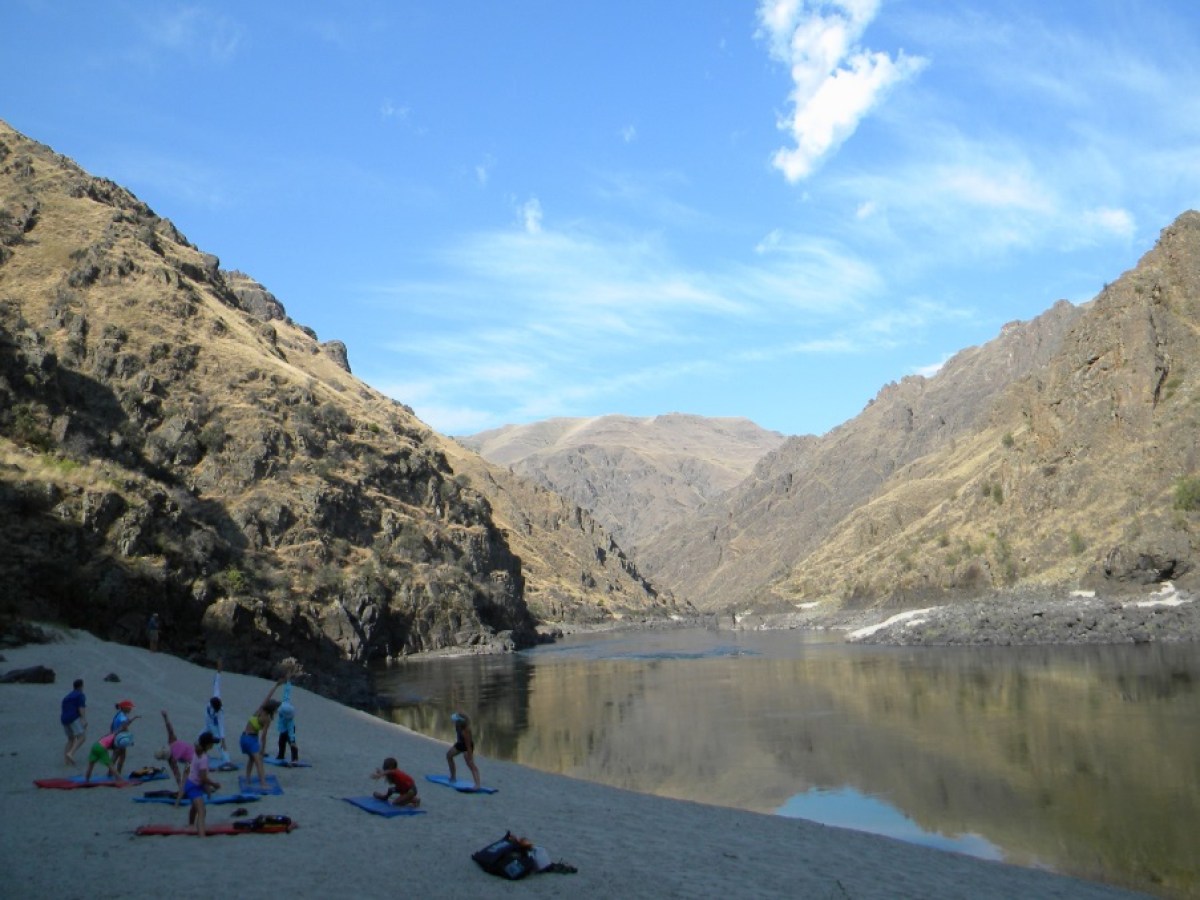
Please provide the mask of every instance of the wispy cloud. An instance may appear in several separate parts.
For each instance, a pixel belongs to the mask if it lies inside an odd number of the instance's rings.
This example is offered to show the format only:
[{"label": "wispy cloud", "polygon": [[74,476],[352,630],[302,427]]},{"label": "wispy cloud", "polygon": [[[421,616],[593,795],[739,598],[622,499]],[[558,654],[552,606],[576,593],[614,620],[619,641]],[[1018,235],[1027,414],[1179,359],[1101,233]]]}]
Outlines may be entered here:
[{"label": "wispy cloud", "polygon": [[895,84],[918,73],[927,64],[924,59],[899,52],[894,56],[860,47],[859,38],[878,10],[878,0],[762,0],[759,9],[760,33],[767,39],[772,57],[789,67],[793,85],[789,98],[791,112],[778,126],[789,133],[796,146],[778,150],[771,161],[791,183],[809,178],[823,158],[835,150],[856,131],[859,123]]},{"label": "wispy cloud", "polygon": [[456,398],[476,397],[480,408],[506,409],[504,422],[559,415],[629,393],[734,372],[747,365],[805,355],[853,354],[897,339],[904,327],[919,328],[915,314],[907,324],[894,315],[887,322],[869,308],[883,281],[872,265],[833,241],[780,231],[765,238],[750,261],[713,259],[700,269],[682,262],[652,233],[615,234],[582,226],[551,229],[541,217],[540,205],[532,198],[519,206],[517,227],[469,235],[444,251],[428,281],[399,281],[370,289],[374,302],[420,311],[420,318],[388,344],[397,368],[370,381],[411,405],[432,425],[450,431],[488,427],[501,422],[480,420],[472,403],[455,402]]},{"label": "wispy cloud", "polygon": [[209,60],[224,63],[229,61],[237,54],[245,39],[246,31],[241,23],[227,15],[199,6],[183,6],[170,11],[154,10],[143,13],[139,21],[145,34],[157,45],[177,53],[206,56]]},{"label": "wispy cloud", "polygon": [[380,105],[380,117],[386,120],[393,119],[403,121],[407,121],[411,111],[409,107],[405,106],[398,106],[389,98],[385,98]]},{"label": "wispy cloud", "polygon": [[543,215],[540,201],[535,197],[524,202],[518,210],[519,216],[525,232],[530,235],[536,235],[541,232]]}]

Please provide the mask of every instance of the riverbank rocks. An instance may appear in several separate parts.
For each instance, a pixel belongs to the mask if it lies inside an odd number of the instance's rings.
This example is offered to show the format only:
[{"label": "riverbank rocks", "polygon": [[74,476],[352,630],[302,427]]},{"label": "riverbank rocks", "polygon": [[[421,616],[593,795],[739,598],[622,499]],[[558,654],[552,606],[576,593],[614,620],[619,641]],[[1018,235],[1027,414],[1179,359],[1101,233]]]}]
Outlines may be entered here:
[{"label": "riverbank rocks", "polygon": [[1195,595],[1175,590],[1169,583],[1155,590],[1118,598],[1099,596],[1088,590],[1059,595],[1030,592],[999,594],[978,600],[884,615],[876,611],[874,623],[865,621],[847,634],[848,641],[898,645],[976,645],[1101,644],[1200,641],[1200,603]]}]

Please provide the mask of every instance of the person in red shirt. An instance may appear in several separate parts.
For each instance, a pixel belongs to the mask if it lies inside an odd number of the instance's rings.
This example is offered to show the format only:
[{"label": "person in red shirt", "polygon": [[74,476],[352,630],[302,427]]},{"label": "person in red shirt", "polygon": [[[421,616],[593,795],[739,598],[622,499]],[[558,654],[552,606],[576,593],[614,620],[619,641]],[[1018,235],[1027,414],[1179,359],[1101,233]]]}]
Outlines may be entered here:
[{"label": "person in red shirt", "polygon": [[381,769],[377,769],[372,775],[372,779],[384,778],[387,782],[387,792],[376,792],[372,795],[377,799],[398,806],[419,807],[421,802],[414,781],[411,776],[398,768],[397,759],[389,757],[384,760]]}]

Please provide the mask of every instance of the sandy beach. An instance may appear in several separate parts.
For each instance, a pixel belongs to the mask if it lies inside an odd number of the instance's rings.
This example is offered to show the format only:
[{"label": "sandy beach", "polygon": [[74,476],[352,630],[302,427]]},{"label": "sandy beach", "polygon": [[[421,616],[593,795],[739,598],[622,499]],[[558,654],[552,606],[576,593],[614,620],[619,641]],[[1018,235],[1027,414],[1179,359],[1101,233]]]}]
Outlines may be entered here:
[{"label": "sandy beach", "polygon": [[[100,895],[206,898],[263,892],[284,897],[504,896],[653,897],[964,898],[1108,898],[1138,896],[1107,886],[896,842],[890,839],[796,820],[641,795],[480,758],[484,782],[499,789],[495,795],[463,794],[425,782],[424,775],[445,773],[445,745],[298,688],[293,691],[301,754],[311,769],[269,768],[285,791],[244,807],[252,814],[285,814],[300,826],[289,834],[205,838],[136,836],[133,830],[144,823],[186,824],[187,809],[132,802],[147,789],[167,786],[57,790],[35,788],[34,779],[81,774],[85,765],[65,766],[58,706],[75,678],[84,678],[89,710],[88,745],[106,731],[117,700],[132,698],[140,715],[126,771],[155,763],[153,752],[166,743],[160,710],[167,709],[180,735],[192,739],[201,729],[214,671],[165,654],[103,642],[73,631],[62,642],[5,650],[0,673],[41,664],[56,671],[55,684],[0,684],[0,781],[5,813],[0,823],[0,895],[9,898],[82,898]],[[574,874],[538,874],[513,883],[484,873],[471,859],[472,853],[509,831],[527,836],[579,870]],[[379,785],[368,776],[390,755],[417,780],[426,814],[385,819],[362,812],[341,798],[368,794]],[[271,686],[267,681],[225,672],[221,683],[232,755],[237,763],[236,735]],[[227,822],[236,806],[209,806],[208,822]],[[236,772],[216,772],[223,794],[237,786]]]}]

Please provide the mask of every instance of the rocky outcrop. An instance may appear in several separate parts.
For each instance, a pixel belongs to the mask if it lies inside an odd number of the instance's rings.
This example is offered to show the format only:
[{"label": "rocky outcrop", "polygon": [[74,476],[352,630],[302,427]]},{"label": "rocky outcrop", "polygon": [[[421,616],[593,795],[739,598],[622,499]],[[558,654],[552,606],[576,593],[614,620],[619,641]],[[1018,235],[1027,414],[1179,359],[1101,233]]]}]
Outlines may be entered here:
[{"label": "rocky outcrop", "polygon": [[464,450],[458,443],[446,439],[444,449],[454,470],[489,498],[497,524],[502,528],[509,544],[521,558],[527,581],[526,601],[532,613],[543,622],[565,624],[631,623],[694,616],[695,609],[678,601],[668,592],[660,592],[641,574],[636,565],[590,513],[560,495]]},{"label": "rocky outcrop", "polygon": [[366,661],[449,646],[481,651],[510,650],[536,641],[535,622],[525,603],[525,576],[484,495],[456,477],[436,436],[403,407],[352,378],[341,342],[318,343],[312,331],[292,323],[272,294],[242,273],[220,271],[218,258],[198,251],[170,224],[118,186],[100,179],[0,124],[0,382],[0,614],[44,616],[115,640],[139,640],[149,611],[160,613],[166,649],[199,657],[223,656],[230,667],[265,673],[282,654],[304,663],[318,689],[353,698],[363,689]]}]

